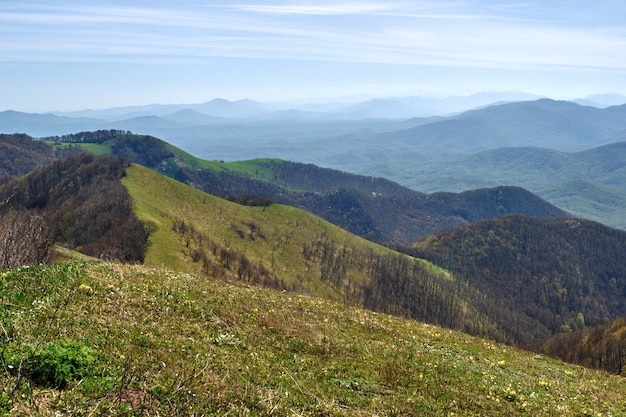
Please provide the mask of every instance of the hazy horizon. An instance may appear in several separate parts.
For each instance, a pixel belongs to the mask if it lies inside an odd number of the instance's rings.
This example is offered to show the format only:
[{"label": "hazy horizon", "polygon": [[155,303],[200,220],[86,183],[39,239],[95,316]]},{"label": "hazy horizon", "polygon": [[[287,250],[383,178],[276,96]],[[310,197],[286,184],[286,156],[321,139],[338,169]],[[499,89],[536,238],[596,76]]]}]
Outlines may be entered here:
[{"label": "hazy horizon", "polygon": [[516,4],[498,1],[418,2],[400,1],[319,1],[312,5],[299,1],[198,2],[185,0],[171,4],[165,1],[93,1],[60,0],[54,3],[36,0],[27,3],[10,1],[0,4],[0,32],[4,40],[0,46],[0,110],[35,111],[68,111],[154,104],[202,103],[217,98],[266,102],[338,100],[351,97],[357,100],[404,96],[453,96],[484,92],[515,91],[558,99],[572,99],[607,93],[626,95],[626,4],[617,0],[598,3],[554,1],[533,1]]}]

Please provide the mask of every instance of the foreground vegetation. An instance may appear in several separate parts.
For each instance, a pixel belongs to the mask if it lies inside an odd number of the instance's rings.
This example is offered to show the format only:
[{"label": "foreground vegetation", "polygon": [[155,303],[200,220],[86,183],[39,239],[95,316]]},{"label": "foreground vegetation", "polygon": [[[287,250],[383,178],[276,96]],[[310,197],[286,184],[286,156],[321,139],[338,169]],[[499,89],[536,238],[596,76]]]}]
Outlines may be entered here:
[{"label": "foreground vegetation", "polygon": [[176,273],[166,269],[87,261],[74,261],[53,266],[6,270],[0,276],[0,302],[4,305],[0,318],[0,410],[7,415],[333,415],[357,416],[382,415],[503,415],[592,416],[622,415],[626,410],[626,382],[623,378],[589,370],[440,328],[293,293],[231,284],[193,274]]}]

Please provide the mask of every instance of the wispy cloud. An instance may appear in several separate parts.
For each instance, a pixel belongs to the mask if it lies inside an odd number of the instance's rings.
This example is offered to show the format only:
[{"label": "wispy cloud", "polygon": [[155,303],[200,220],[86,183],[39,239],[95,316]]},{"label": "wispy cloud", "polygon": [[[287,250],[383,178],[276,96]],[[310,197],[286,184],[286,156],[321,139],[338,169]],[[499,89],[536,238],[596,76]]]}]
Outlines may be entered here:
[{"label": "wispy cloud", "polygon": [[0,60],[11,61],[46,59],[71,60],[152,61],[200,60],[216,56],[227,57],[340,61],[501,68],[520,66],[536,68],[554,66],[588,68],[593,67],[626,68],[622,53],[626,48],[625,27],[582,28],[535,19],[539,11],[528,10],[529,4],[508,5],[495,2],[479,7],[471,3],[414,2],[357,2],[303,4],[299,1],[270,5],[246,4],[205,4],[191,8],[163,7],[161,3],[129,6],[81,5],[60,2],[55,6],[28,3],[24,6],[0,7]]},{"label": "wispy cloud", "polygon": [[324,5],[318,4],[313,5],[309,4],[299,4],[293,5],[289,4],[279,5],[250,5],[242,4],[233,6],[234,8],[245,11],[275,14],[289,14],[312,15],[339,15],[360,14],[375,13],[383,11],[396,9],[395,5],[387,3],[333,3]]}]

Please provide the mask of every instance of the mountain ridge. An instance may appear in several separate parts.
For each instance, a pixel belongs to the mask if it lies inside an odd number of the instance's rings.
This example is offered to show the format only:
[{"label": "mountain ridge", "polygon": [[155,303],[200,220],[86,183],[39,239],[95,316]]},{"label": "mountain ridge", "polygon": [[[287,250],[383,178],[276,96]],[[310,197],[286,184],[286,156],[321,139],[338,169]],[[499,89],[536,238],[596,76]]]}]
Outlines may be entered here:
[{"label": "mountain ridge", "polygon": [[354,233],[376,241],[408,245],[442,228],[462,224],[486,217],[512,212],[544,217],[567,217],[568,214],[520,188],[504,187],[460,194],[444,193],[425,195],[394,183],[388,180],[360,176],[315,166],[275,160],[262,160],[255,162],[243,173],[229,170],[229,166],[238,166],[199,160],[154,137],[124,134],[99,142],[99,146],[108,146],[111,153],[121,155],[129,161],[141,164],[210,193],[225,198],[241,196],[265,196],[282,203],[305,209]]}]

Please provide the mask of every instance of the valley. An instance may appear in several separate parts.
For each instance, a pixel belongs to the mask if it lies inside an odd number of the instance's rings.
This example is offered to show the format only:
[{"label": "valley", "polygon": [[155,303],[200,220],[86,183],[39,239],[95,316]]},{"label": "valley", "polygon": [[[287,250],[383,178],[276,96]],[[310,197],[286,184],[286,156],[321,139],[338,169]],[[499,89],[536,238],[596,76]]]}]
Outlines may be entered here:
[{"label": "valley", "polygon": [[[0,134],[2,166],[0,173],[0,228],[6,237],[17,232],[38,237],[29,250],[51,265],[30,266],[11,249],[12,239],[3,239],[2,301],[5,305],[1,362],[4,369],[0,408],[27,411],[28,406],[17,397],[28,394],[46,413],[62,409],[85,412],[180,413],[183,407],[207,414],[246,410],[259,414],[296,408],[304,415],[331,414],[360,415],[391,409],[406,413],[482,415],[486,412],[579,415],[599,411],[616,414],[625,411],[617,398],[626,388],[623,379],[595,372],[524,351],[521,347],[618,374],[623,372],[621,333],[626,291],[626,233],[622,229],[624,146],[620,141],[621,107],[594,110],[577,104],[541,100],[529,103],[504,104],[444,118],[407,120],[340,120],[325,127],[331,135],[346,127],[345,146],[360,146],[365,153],[347,151],[371,176],[273,157],[235,160],[204,159],[154,136],[132,133],[125,128],[67,133],[38,140],[23,134]],[[75,349],[86,357],[74,374],[47,378],[39,374],[41,356]],[[393,159],[386,151],[419,150],[422,163],[404,166],[415,154],[408,152],[390,165],[368,165],[366,155],[383,136],[391,141],[378,156]],[[509,144],[547,140],[542,130],[562,139],[561,150],[534,146],[490,148],[490,137],[508,137]],[[181,109],[177,114],[157,116],[183,123],[209,119]],[[262,134],[258,118],[240,125],[258,132],[251,152],[258,152]],[[443,138],[468,145],[442,156]],[[466,133],[488,125],[492,126],[475,142]],[[283,125],[294,132],[322,121]],[[366,365],[347,365],[357,357],[369,358]],[[569,396],[569,403],[557,405],[554,395]],[[598,341],[593,352],[586,343],[591,335]],[[395,173],[403,172],[404,181],[393,182]],[[538,124],[520,134],[532,119]]]}]

